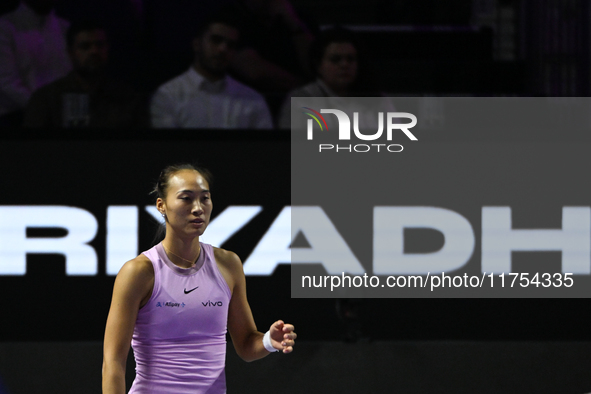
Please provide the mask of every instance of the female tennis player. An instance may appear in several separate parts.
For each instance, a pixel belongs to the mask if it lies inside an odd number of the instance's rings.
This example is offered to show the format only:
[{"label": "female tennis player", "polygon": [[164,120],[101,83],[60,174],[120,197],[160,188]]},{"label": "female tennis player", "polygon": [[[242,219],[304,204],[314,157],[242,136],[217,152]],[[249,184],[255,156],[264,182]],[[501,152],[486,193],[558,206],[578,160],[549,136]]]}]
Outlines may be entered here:
[{"label": "female tennis player", "polygon": [[128,262],[122,267],[115,281],[112,300],[105,331],[103,373],[103,393],[125,393],[125,367],[130,345],[133,349],[136,362],[136,376],[129,393],[160,393],[164,394],[201,393],[215,394],[226,392],[225,369],[226,333],[228,329],[238,355],[246,361],[259,359],[275,351],[292,352],[296,335],[293,325],[277,320],[265,335],[257,330],[246,296],[245,279],[240,259],[232,252],[199,242],[199,238],[207,228],[212,210],[209,172],[190,165],[168,166],[162,173],[155,188],[157,197],[156,207],[165,219],[166,234],[162,242]]}]

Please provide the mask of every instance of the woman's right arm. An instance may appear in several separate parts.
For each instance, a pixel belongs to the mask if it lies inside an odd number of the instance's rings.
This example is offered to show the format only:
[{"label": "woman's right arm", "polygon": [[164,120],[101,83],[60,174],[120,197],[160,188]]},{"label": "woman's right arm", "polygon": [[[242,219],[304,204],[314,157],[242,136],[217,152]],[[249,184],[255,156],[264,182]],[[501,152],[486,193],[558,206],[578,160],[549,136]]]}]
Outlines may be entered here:
[{"label": "woman's right arm", "polygon": [[125,380],[125,368],[133,332],[139,308],[145,304],[151,295],[154,282],[154,273],[151,261],[146,257],[142,255],[124,264],[117,276],[114,286],[112,300],[105,330],[104,345],[103,376],[103,394],[124,394],[126,389]]}]

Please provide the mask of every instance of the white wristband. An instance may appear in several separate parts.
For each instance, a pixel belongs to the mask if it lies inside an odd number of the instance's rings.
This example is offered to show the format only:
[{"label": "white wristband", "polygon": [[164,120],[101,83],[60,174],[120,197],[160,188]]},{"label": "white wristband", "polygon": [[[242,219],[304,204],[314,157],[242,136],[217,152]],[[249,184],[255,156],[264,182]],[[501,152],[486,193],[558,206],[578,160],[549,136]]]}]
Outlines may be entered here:
[{"label": "white wristband", "polygon": [[267,351],[272,352],[278,352],[278,349],[276,349],[272,346],[270,336],[270,331],[268,331],[264,334],[263,338],[262,343],[263,341],[263,345]]}]

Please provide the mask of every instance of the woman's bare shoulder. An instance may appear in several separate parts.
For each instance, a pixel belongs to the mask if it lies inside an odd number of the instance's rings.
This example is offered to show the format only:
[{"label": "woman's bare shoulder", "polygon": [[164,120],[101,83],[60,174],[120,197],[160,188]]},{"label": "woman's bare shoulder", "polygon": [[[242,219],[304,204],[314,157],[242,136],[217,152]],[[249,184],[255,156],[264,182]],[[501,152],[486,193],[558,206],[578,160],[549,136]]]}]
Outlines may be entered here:
[{"label": "woman's bare shoulder", "polygon": [[226,268],[232,271],[239,269],[242,272],[242,263],[240,259],[236,253],[221,248],[213,247],[214,255],[216,262]]},{"label": "woman's bare shoulder", "polygon": [[218,267],[225,279],[233,295],[234,294],[234,290],[237,284],[244,284],[245,278],[241,260],[235,253],[224,249],[214,247],[214,256]]},{"label": "woman's bare shoulder", "polygon": [[119,272],[118,276],[124,276],[130,279],[138,279],[140,280],[145,279],[149,280],[154,278],[154,269],[152,263],[148,257],[143,254],[141,254],[133,259],[126,262],[123,266]]},{"label": "woman's bare shoulder", "polygon": [[114,292],[113,299],[122,300],[126,303],[137,305],[141,307],[147,302],[152,292],[155,279],[154,269],[150,260],[145,255],[141,255],[125,263],[119,272],[115,281]]}]

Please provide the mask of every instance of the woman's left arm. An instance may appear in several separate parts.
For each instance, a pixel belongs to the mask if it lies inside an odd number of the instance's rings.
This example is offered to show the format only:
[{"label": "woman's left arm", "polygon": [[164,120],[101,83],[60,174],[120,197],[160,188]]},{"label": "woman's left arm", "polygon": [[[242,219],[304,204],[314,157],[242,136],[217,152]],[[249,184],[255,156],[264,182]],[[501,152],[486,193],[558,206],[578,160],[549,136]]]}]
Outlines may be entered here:
[{"label": "woman's left arm", "polygon": [[[223,269],[232,293],[228,314],[228,328],[237,354],[244,360],[250,362],[267,356],[270,352],[266,350],[263,344],[263,338],[264,334],[258,331],[246,296],[246,282],[241,261],[235,253],[215,248],[215,259],[220,263]],[[274,348],[285,353],[292,353],[295,340],[297,336],[292,325],[279,320],[272,324],[269,330],[271,343]]]}]

